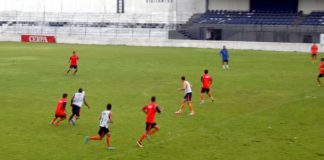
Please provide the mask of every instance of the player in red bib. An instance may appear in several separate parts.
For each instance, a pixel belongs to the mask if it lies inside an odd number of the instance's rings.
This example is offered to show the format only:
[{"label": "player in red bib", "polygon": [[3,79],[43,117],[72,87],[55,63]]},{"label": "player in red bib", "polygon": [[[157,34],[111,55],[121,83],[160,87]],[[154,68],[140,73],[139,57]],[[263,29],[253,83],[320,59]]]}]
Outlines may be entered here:
[{"label": "player in red bib", "polygon": [[319,87],[320,85],[321,87],[321,83],[320,78],[323,77],[324,77],[324,58],[321,58],[320,67],[320,72],[317,79]]},{"label": "player in red bib", "polygon": [[142,144],[142,143],[145,137],[146,138],[149,140],[150,140],[150,136],[159,131],[159,127],[155,122],[155,117],[156,113],[160,113],[163,111],[157,106],[156,101],[156,97],[154,96],[152,97],[151,98],[151,103],[148,104],[142,108],[142,110],[146,115],[146,129],[143,133],[140,138],[137,142],[137,145],[140,147],[144,147]]},{"label": "player in red bib", "polygon": [[204,74],[201,77],[202,86],[201,91],[200,98],[201,102],[199,103],[203,104],[204,102],[204,93],[206,93],[211,99],[213,103],[214,99],[211,94],[210,91],[210,86],[211,86],[213,81],[212,80],[211,76],[208,74],[208,70],[206,70],[208,69],[204,70]]},{"label": "player in red bib", "polygon": [[[65,110],[67,99],[68,94],[64,93],[62,97],[63,98],[59,100],[57,104],[57,109],[56,107],[55,115],[53,119],[50,124],[52,125],[56,124],[54,125],[59,125],[60,122],[66,119],[66,115]],[[56,121],[57,120],[59,121]]]},{"label": "player in red bib", "polygon": [[311,48],[312,62],[315,63],[316,63],[317,58],[318,46],[314,43],[311,47]]},{"label": "player in red bib", "polygon": [[73,53],[68,62],[69,65],[70,63],[70,66],[67,72],[65,73],[67,74],[72,70],[70,69],[74,69],[75,70],[73,74],[74,76],[78,71],[78,62],[79,58],[74,50]]}]

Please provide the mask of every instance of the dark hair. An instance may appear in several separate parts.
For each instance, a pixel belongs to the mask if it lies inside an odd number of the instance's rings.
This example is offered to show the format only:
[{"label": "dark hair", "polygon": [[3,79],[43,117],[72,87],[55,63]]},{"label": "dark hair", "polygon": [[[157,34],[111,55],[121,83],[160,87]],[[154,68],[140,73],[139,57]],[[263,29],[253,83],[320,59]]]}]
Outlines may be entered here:
[{"label": "dark hair", "polygon": [[185,80],[185,76],[183,76],[182,75],[181,80]]},{"label": "dark hair", "polygon": [[61,97],[65,98],[69,95],[67,93],[63,93],[63,96]]},{"label": "dark hair", "polygon": [[204,73],[207,74],[208,72],[207,68],[206,70],[205,68]]},{"label": "dark hair", "polygon": [[79,88],[78,92],[81,92],[79,93],[83,92],[83,89],[82,88]]},{"label": "dark hair", "polygon": [[112,106],[109,102],[106,107],[108,109],[106,110],[111,110]]},{"label": "dark hair", "polygon": [[321,61],[324,61],[324,58],[321,58]]},{"label": "dark hair", "polygon": [[155,102],[156,101],[156,97],[154,96],[151,97],[151,102]]},{"label": "dark hair", "polygon": [[77,52],[73,51],[73,55],[74,54]]}]

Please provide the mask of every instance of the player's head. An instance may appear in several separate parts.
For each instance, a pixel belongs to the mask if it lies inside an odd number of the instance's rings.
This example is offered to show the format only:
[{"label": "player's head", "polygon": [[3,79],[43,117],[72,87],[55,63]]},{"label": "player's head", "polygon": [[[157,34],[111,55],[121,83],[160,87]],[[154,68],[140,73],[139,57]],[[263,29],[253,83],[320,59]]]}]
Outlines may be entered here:
[{"label": "player's head", "polygon": [[106,108],[107,110],[111,110],[112,109],[112,105],[110,103],[108,104],[107,104]]},{"label": "player's head", "polygon": [[205,74],[208,74],[208,70],[206,68],[204,71]]},{"label": "player's head", "polygon": [[73,50],[73,54],[76,54],[75,50],[74,52]]},{"label": "player's head", "polygon": [[156,97],[154,96],[151,97],[151,102],[155,102],[156,101]]},{"label": "player's head", "polygon": [[65,98],[69,95],[67,93],[63,93],[62,98]]},{"label": "player's head", "polygon": [[223,49],[226,49],[226,46],[224,44]]},{"label": "player's head", "polygon": [[185,81],[185,76],[182,76],[181,79],[183,81]]},{"label": "player's head", "polygon": [[83,92],[83,90],[84,89],[80,88],[79,87],[78,92],[82,93],[80,92]]},{"label": "player's head", "polygon": [[324,62],[324,58],[321,58],[321,61]]}]

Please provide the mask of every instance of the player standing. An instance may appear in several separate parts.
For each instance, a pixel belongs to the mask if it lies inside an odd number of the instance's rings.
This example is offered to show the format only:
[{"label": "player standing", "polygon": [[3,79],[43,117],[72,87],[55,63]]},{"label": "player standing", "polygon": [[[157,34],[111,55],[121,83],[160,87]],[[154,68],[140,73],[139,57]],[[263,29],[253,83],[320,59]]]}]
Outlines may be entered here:
[{"label": "player standing", "polygon": [[137,145],[140,147],[144,147],[142,143],[144,139],[145,138],[147,138],[149,140],[150,140],[150,136],[154,134],[158,131],[159,131],[159,127],[155,122],[155,117],[156,113],[160,113],[163,111],[157,106],[156,102],[156,98],[157,97],[153,96],[151,98],[151,103],[148,104],[142,108],[142,110],[146,115],[146,128],[145,132],[141,135],[140,139],[137,141]]},{"label": "player standing", "polygon": [[[65,111],[67,99],[68,94],[66,93],[64,93],[61,99],[58,101],[57,106],[55,113],[55,115],[53,119],[50,124],[53,125],[53,124],[58,125],[59,125],[60,122],[66,119],[66,115]],[[60,119],[57,121],[56,121],[59,117]]]},{"label": "player standing", "polygon": [[311,47],[312,62],[312,63],[316,63],[317,57],[318,47],[314,42]]},{"label": "player standing", "polygon": [[222,61],[223,69],[229,69],[229,53],[225,45],[224,44],[222,51],[221,49],[220,54],[222,57]]},{"label": "player standing", "polygon": [[90,110],[90,106],[87,104],[85,96],[85,93],[82,88],[79,88],[78,92],[75,93],[71,100],[72,114],[69,119],[69,122],[74,125],[75,125],[77,119],[79,119],[80,115],[80,111],[83,104],[84,103]]},{"label": "player standing", "polygon": [[111,136],[109,128],[109,123],[112,123],[112,113],[111,108],[112,110],[112,106],[113,105],[109,104],[106,106],[106,110],[102,111],[102,112],[99,119],[99,130],[98,132],[99,136],[90,136],[92,137],[87,136],[85,137],[84,142],[85,144],[88,143],[89,140],[101,140],[103,139],[106,134],[107,136],[106,140],[107,144],[107,149],[110,150],[114,149],[115,148],[111,146],[110,141],[110,136]]},{"label": "player standing", "polygon": [[211,94],[210,91],[210,86],[211,86],[213,81],[212,80],[211,76],[208,74],[208,70],[206,70],[208,69],[204,70],[204,74],[201,77],[202,86],[201,91],[200,98],[201,102],[200,102],[201,104],[204,103],[204,93],[208,93],[207,94],[211,99],[213,103],[214,99]]},{"label": "player standing", "polygon": [[66,73],[67,74],[72,70],[70,69],[74,69],[75,70],[73,74],[74,76],[78,71],[78,62],[79,58],[74,50],[73,53],[68,62],[68,64],[70,64],[69,68]]},{"label": "player standing", "polygon": [[320,78],[323,77],[324,77],[324,58],[321,58],[320,67],[320,72],[317,78],[318,84],[320,87],[321,85],[321,83]]},{"label": "player standing", "polygon": [[194,115],[195,113],[192,106],[191,101],[192,95],[192,91],[190,83],[187,80],[186,82],[184,75],[183,77],[182,75],[181,80],[183,84],[183,88],[179,88],[178,90],[180,91],[184,91],[185,93],[184,99],[183,100],[180,106],[180,109],[176,112],[174,113],[178,114],[181,114],[184,107],[185,103],[187,103],[191,112],[189,115]]}]

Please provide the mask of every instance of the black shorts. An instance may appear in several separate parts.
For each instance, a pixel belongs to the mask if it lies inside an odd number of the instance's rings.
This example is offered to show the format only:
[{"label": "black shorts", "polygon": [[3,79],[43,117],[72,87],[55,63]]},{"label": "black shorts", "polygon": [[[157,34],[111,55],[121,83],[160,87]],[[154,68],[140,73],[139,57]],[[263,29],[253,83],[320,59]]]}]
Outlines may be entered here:
[{"label": "black shorts", "polygon": [[316,58],[317,56],[317,54],[312,54],[312,57]]},{"label": "black shorts", "polygon": [[146,131],[150,131],[152,128],[156,127],[157,124],[154,122],[155,123],[150,123],[146,122]]},{"label": "black shorts", "polygon": [[223,62],[227,62],[228,64],[229,60],[223,60]]},{"label": "black shorts", "polygon": [[103,137],[104,136],[108,133],[110,132],[108,128],[104,127],[100,127],[98,132],[99,136]]},{"label": "black shorts", "polygon": [[324,77],[324,74],[320,74],[319,73],[318,78]]},{"label": "black shorts", "polygon": [[72,113],[77,116],[80,116],[80,112],[81,108],[80,107],[76,105],[72,105]]},{"label": "black shorts", "polygon": [[78,69],[78,66],[76,65],[70,65],[70,69]]},{"label": "black shorts", "polygon": [[58,118],[66,118],[66,114],[61,115],[55,114],[55,117]]},{"label": "black shorts", "polygon": [[209,93],[210,91],[210,89],[208,88],[201,88],[201,93]]},{"label": "black shorts", "polygon": [[184,96],[184,100],[188,102],[190,102],[192,97],[192,92],[189,93],[188,93]]}]

